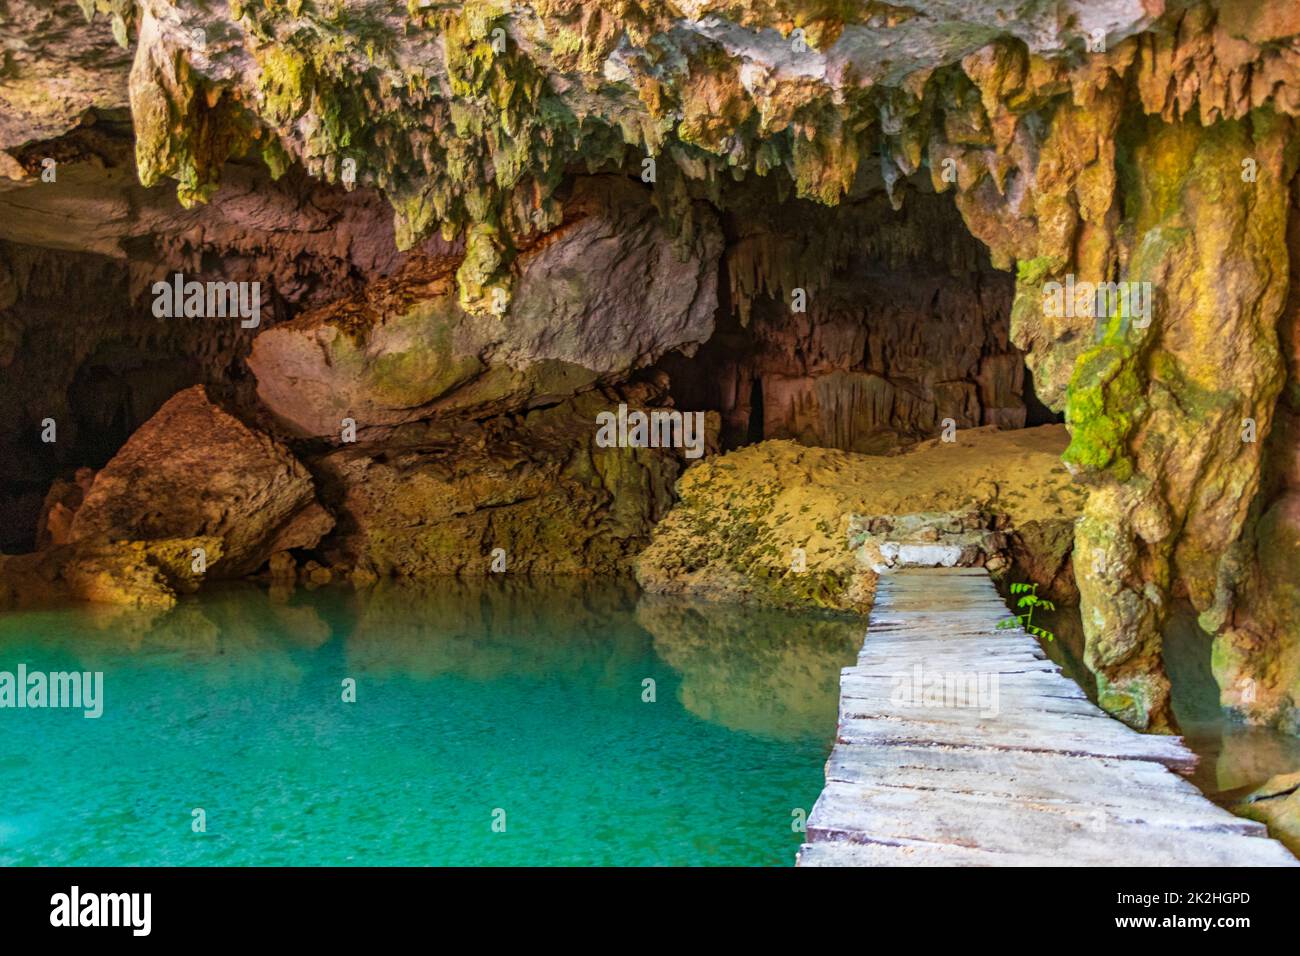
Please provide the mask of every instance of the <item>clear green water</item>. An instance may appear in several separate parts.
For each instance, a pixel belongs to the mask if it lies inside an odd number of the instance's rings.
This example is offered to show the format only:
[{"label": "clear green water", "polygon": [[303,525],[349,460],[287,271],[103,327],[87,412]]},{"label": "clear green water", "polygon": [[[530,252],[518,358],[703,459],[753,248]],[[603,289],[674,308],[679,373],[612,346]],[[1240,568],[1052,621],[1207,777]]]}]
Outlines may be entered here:
[{"label": "clear green water", "polygon": [[1202,759],[1190,780],[1212,799],[1224,805],[1231,805],[1275,775],[1300,771],[1300,738],[1265,727],[1251,727],[1231,718],[1220,706],[1220,693],[1210,665],[1212,638],[1198,627],[1195,611],[1188,605],[1176,604],[1165,632],[1163,646],[1164,662],[1172,684],[1172,705],[1186,744]]},{"label": "clear green water", "polygon": [[[835,728],[838,674],[860,647],[862,623],[642,596],[624,582],[446,582],[416,591],[391,586],[364,596],[330,589],[279,595],[242,584],[191,600],[164,614],[92,607],[0,615],[0,669],[104,671],[105,711],[97,721],[68,710],[0,710],[0,864],[101,865],[590,865],[790,865],[800,840],[794,813],[812,809]],[[357,702],[343,702],[343,679],[357,680]],[[192,832],[193,809],[205,810],[207,833]],[[643,702],[646,678],[655,681],[655,702]],[[505,832],[492,829],[496,810],[504,810]]]}]

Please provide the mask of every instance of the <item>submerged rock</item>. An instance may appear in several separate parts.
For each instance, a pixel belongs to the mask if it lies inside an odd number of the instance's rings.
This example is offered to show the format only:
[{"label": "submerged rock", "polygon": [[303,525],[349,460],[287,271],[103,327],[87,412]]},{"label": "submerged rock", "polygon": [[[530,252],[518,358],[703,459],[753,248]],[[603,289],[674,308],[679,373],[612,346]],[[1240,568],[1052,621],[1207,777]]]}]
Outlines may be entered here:
[{"label": "submerged rock", "polygon": [[253,572],[279,550],[314,547],[333,525],[333,519],[316,500],[312,476],[284,445],[243,423],[214,402],[202,385],[175,394],[95,477],[72,521],[70,542],[106,540],[152,541],[157,539],[205,536],[221,540],[220,554],[207,556],[207,575],[229,578]]}]

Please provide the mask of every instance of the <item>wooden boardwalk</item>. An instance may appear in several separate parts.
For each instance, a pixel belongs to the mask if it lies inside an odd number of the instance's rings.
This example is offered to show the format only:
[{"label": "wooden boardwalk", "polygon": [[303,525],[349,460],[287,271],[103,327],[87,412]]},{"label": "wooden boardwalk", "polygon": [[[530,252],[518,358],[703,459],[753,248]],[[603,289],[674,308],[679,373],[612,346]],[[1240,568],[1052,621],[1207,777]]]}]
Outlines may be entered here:
[{"label": "wooden boardwalk", "polygon": [[807,842],[797,856],[801,866],[990,865],[1297,865],[1297,860],[1260,825],[1215,806],[1177,772],[1190,772],[1196,759],[1178,737],[1141,734],[1105,714],[1046,658],[1036,639],[1020,630],[996,630],[996,622],[1011,615],[984,569],[976,568],[909,569],[881,576],[859,663],[842,671],[838,738],[826,768],[826,785],[807,821]]}]

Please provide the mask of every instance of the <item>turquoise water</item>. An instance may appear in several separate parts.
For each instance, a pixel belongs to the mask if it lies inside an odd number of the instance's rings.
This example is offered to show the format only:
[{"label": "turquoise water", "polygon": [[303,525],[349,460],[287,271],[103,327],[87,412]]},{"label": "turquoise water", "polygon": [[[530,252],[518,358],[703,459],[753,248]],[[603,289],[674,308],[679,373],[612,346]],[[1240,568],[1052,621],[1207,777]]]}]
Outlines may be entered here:
[{"label": "turquoise water", "polygon": [[[0,669],[104,671],[104,714],[97,721],[72,710],[0,710],[0,864],[9,865],[656,865],[791,865],[801,836],[791,825],[819,794],[835,724],[839,669],[853,661],[863,626],[856,622],[643,596],[625,582],[447,582],[418,590],[383,586],[367,594],[331,589],[277,593],[242,584],[191,599],[165,613],[87,607],[0,615]],[[346,678],[356,680],[356,702],[343,701]],[[194,832],[195,809],[204,811],[207,832]]]}]

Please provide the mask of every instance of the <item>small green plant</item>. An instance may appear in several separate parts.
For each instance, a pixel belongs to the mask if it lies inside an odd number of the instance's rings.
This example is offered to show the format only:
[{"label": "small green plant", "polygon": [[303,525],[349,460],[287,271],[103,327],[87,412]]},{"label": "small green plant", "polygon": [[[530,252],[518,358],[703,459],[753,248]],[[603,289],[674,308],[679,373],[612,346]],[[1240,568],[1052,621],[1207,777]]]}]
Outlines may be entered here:
[{"label": "small green plant", "polygon": [[1021,595],[1017,603],[1018,608],[1027,609],[1024,613],[1001,620],[996,626],[1000,629],[1022,627],[1031,634],[1054,641],[1055,636],[1053,632],[1032,624],[1034,609],[1056,610],[1054,603],[1036,595],[1038,584],[1016,582],[1011,585],[1010,592],[1013,596]]}]

